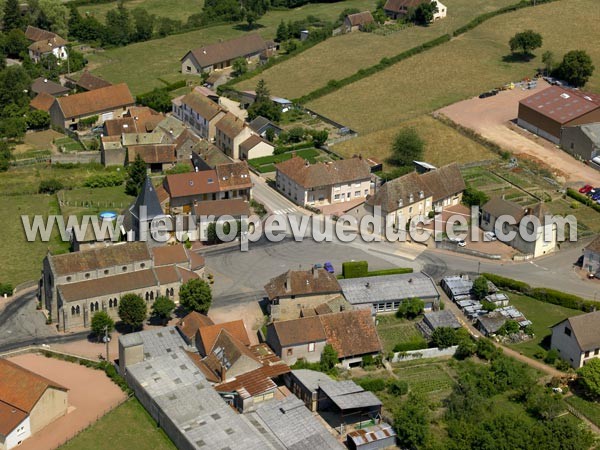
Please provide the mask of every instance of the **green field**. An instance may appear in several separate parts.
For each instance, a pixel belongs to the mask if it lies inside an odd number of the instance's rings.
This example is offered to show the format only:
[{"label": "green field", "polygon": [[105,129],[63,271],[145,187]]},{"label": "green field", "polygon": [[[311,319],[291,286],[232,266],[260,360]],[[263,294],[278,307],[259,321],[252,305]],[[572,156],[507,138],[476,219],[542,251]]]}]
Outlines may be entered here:
[{"label": "green field", "polygon": [[0,208],[4,216],[2,222],[5,235],[2,246],[2,257],[0,261],[0,282],[9,283],[15,285],[32,280],[37,280],[40,275],[42,259],[46,256],[49,247],[52,252],[60,253],[68,251],[68,243],[58,242],[58,233],[54,233],[50,242],[43,242],[39,239],[33,242],[27,242],[21,219],[22,214],[28,216],[41,215],[45,217],[49,214],[60,214],[55,196],[37,195],[0,196]]},{"label": "green field", "polygon": [[[104,51],[98,50],[86,55],[89,61],[89,70],[111,82],[126,82],[134,94],[139,94],[164,85],[159,79],[167,76],[174,80],[182,78],[180,60],[189,50],[208,44],[242,35],[246,33],[242,28],[233,24],[208,27],[194,31]],[[316,4],[310,4],[291,10],[278,10],[270,11],[258,21],[257,31],[266,38],[273,39],[280,21],[300,20],[311,14],[326,20],[335,20],[345,8],[356,7],[362,9],[373,9],[376,0],[347,0],[343,2]]]},{"label": "green field", "polygon": [[463,163],[483,160],[496,159],[497,155],[493,153],[480,144],[462,135],[452,128],[428,115],[424,115],[415,119],[404,122],[400,127],[387,129],[364,135],[360,135],[356,138],[335,145],[332,149],[336,152],[346,157],[351,157],[357,154],[364,154],[383,163],[391,154],[391,143],[400,129],[412,127],[416,128],[425,143],[425,147],[423,159],[433,165],[440,166],[454,162]]},{"label": "green field", "polygon": [[60,138],[55,140],[54,143],[59,150],[66,153],[83,151],[85,150],[81,143],[69,137]]},{"label": "green field", "polygon": [[131,399],[104,416],[96,423],[60,448],[62,450],[122,450],[141,449],[164,450],[176,450],[175,446],[161,429],[157,427],[155,422],[136,399]]},{"label": "green field", "polygon": [[[200,0],[126,0],[124,3],[125,7],[129,9],[141,8],[158,17],[164,17],[185,22],[190,15],[201,13],[204,2]],[[107,11],[117,8],[117,1],[105,3],[95,4],[80,6],[78,9],[81,15],[91,15],[96,17],[100,21],[104,23]]]},{"label": "green field", "polygon": [[449,394],[451,389],[454,384],[453,371],[446,362],[433,362],[437,360],[425,360],[419,362],[422,364],[414,364],[406,366],[401,363],[395,366],[394,373],[399,379],[407,382],[411,391],[429,395],[435,398],[440,398]]},{"label": "green field", "polygon": [[[572,0],[545,4],[496,17],[488,21],[471,31],[449,42],[396,64],[389,68],[309,103],[308,107],[353,129],[364,135],[386,129],[397,130],[402,122],[460,100],[474,96],[485,90],[533,75],[535,68],[541,66],[541,56],[544,51],[551,50],[559,57],[567,50],[582,49],[588,51],[594,61],[600,61],[600,29],[594,16],[588,12],[597,6],[595,0]],[[544,39],[544,47],[535,51],[536,57],[528,62],[506,62],[502,59],[509,54],[508,40],[515,33],[529,28],[540,31]],[[600,72],[597,69],[587,88],[600,91]]]},{"label": "green field", "polygon": [[[259,172],[264,173],[276,171],[275,164],[291,159],[293,156],[293,152],[287,152],[277,155],[268,156],[257,158],[255,158],[248,161],[250,165],[258,170]],[[296,156],[298,156],[308,161],[309,163],[314,164],[318,162],[323,162],[331,160],[326,153],[315,148],[309,148],[295,151]]]},{"label": "green field", "polygon": [[600,404],[597,402],[591,401],[581,397],[574,395],[566,398],[565,401],[572,406],[597,426],[600,427]]},{"label": "green field", "polygon": [[94,174],[106,172],[100,165],[78,166],[71,168],[62,168],[44,165],[32,165],[11,169],[0,176],[0,210],[4,212],[3,222],[6,233],[2,248],[4,256],[0,262],[0,282],[9,282],[14,285],[39,278],[41,263],[49,248],[53,252],[67,252],[70,245],[59,240],[59,234],[55,231],[50,242],[43,242],[39,239],[34,242],[27,242],[22,226],[21,215],[33,216],[38,215],[45,217],[49,214],[61,214],[56,195],[37,194],[39,185],[42,180],[55,178],[61,181],[66,188],[76,188],[65,193],[66,198],[73,201],[87,201],[100,202],[100,207],[86,208],[73,208],[67,212],[79,215],[88,212],[94,215],[107,202],[129,205],[131,198],[123,194],[123,187],[100,189],[78,189],[86,178]]},{"label": "green field", "polygon": [[509,296],[511,304],[524,314],[526,318],[532,321],[532,325],[535,337],[532,340],[511,346],[516,350],[530,357],[542,350],[548,350],[541,345],[543,340],[547,341],[551,333],[550,327],[568,317],[582,314],[581,311],[574,310],[555,305],[542,302],[529,297],[510,293]]},{"label": "green field", "polygon": [[382,314],[377,316],[377,331],[383,346],[384,351],[386,354],[393,351],[395,345],[400,343],[415,342],[420,342],[425,343],[424,339],[417,329],[414,321],[396,318],[395,314]]},{"label": "green field", "polygon": [[57,194],[62,203],[61,209],[63,216],[74,215],[80,216],[84,214],[94,215],[106,210],[120,213],[132,203],[135,198],[125,194],[124,190],[124,186],[113,186],[115,187],[97,188],[82,188],[64,191],[61,191]]},{"label": "green field", "polygon": [[289,98],[297,98],[313,90],[323,86],[331,79],[338,79],[351,75],[360,69],[376,64],[384,57],[389,57],[445,34],[450,33],[478,15],[487,12],[493,11],[515,2],[515,0],[448,0],[444,3],[448,8],[448,16],[426,27],[412,26],[385,36],[373,33],[361,33],[357,32],[330,39],[285,62],[263,72],[257,77],[238,84],[238,89],[253,89],[259,79],[264,78],[274,94]]}]

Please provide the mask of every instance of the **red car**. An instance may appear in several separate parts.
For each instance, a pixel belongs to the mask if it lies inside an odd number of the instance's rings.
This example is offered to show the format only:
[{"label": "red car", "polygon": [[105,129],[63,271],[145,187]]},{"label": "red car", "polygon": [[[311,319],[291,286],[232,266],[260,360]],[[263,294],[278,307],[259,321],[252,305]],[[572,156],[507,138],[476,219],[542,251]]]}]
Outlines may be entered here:
[{"label": "red car", "polygon": [[593,188],[593,186],[586,184],[585,186],[579,189],[579,193],[586,194],[592,190]]}]

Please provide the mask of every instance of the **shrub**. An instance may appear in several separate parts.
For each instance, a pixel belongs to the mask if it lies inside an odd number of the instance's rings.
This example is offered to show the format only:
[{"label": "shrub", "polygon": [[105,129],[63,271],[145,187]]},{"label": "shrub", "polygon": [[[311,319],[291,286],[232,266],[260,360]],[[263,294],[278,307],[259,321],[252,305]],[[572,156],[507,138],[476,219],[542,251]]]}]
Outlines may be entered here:
[{"label": "shrub", "polygon": [[406,299],[401,302],[399,307],[395,315],[400,318],[409,318],[407,319],[415,318],[423,312],[425,304],[421,299],[417,298],[409,298],[411,299]]},{"label": "shrub", "polygon": [[555,349],[550,349],[546,354],[544,358],[544,362],[551,365],[555,364],[556,362],[560,357],[559,352]]},{"label": "shrub", "polygon": [[89,177],[84,181],[83,186],[91,188],[100,188],[118,186],[122,185],[124,181],[124,174],[121,172],[112,172],[108,173],[95,174]]},{"label": "shrub", "polygon": [[368,261],[352,261],[350,262],[344,262],[342,265],[342,276],[347,279],[350,278],[356,278],[363,277],[367,276],[368,270]]},{"label": "shrub", "polygon": [[484,338],[480,338],[476,344],[476,354],[482,359],[488,360],[492,360],[499,356],[503,352],[493,344],[491,340]]},{"label": "shrub", "polygon": [[53,194],[60,190],[64,187],[61,181],[54,179],[49,179],[41,181],[38,189],[38,193],[42,193]]},{"label": "shrub", "polygon": [[394,352],[398,353],[416,350],[427,349],[427,343],[424,339],[420,338],[415,338],[413,340],[396,344],[393,349]]},{"label": "shrub", "polygon": [[385,380],[380,378],[364,378],[356,380],[356,383],[364,389],[368,391],[375,392],[379,392],[385,390],[386,386]]},{"label": "shrub", "polygon": [[407,382],[402,380],[390,379],[387,384],[387,391],[392,395],[396,396],[400,396],[404,395],[408,393],[409,387]]},{"label": "shrub", "polygon": [[8,283],[0,283],[0,296],[4,296],[4,295],[8,296],[12,296],[13,292],[13,288],[12,284]]}]

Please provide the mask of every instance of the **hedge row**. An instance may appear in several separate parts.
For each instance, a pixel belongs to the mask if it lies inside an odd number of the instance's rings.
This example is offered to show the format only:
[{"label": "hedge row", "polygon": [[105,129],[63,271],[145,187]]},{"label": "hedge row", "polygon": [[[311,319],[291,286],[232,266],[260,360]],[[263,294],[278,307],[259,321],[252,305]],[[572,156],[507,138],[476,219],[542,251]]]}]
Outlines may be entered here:
[{"label": "hedge row", "polygon": [[170,83],[164,80],[159,78],[159,82],[160,81],[165,84],[165,86],[159,87],[147,92],[140,94],[136,95],[136,101],[141,102],[143,98],[149,95],[154,94],[155,91],[164,91],[168,93],[170,92],[187,86],[187,80],[180,80],[173,83]]},{"label": "hedge row", "polygon": [[448,33],[437,38],[412,48],[394,56],[388,58],[384,56],[378,64],[359,70],[354,74],[339,80],[330,80],[326,86],[315,90],[297,99],[293,99],[294,103],[306,103],[331,93],[347,85],[368,77],[393,65],[401,61],[409,58],[437,46],[449,41],[451,37]]},{"label": "hedge row", "polygon": [[446,116],[439,114],[435,114],[434,118],[442,123],[447,126],[452,128],[464,136],[478,143],[492,152],[504,157],[507,152],[494,142],[489,140],[470,128],[465,127],[455,122],[451,119]]},{"label": "hedge row", "polygon": [[342,276],[345,278],[356,278],[363,277],[367,276],[368,270],[368,261],[352,261],[350,262],[344,262],[342,265]]},{"label": "hedge row", "polygon": [[457,29],[452,33],[455,37],[465,33],[473,29],[482,23],[496,16],[519,10],[528,7],[535,6],[536,4],[549,3],[558,0],[522,0],[521,2],[498,9],[494,11],[482,14],[478,16],[465,25]]},{"label": "hedge row", "polygon": [[403,268],[399,267],[399,268],[388,269],[375,271],[369,271],[366,276],[368,277],[389,275],[402,274],[414,273],[412,268]]},{"label": "hedge row", "polygon": [[512,279],[489,273],[482,273],[484,277],[493,283],[499,288],[517,292],[543,302],[558,305],[566,308],[588,312],[593,311],[597,305],[597,303],[584,299],[576,295],[567,293],[552,289],[544,288],[534,288],[524,282]]},{"label": "hedge row", "polygon": [[595,211],[600,212],[600,205],[593,200],[587,196],[582,194],[575,190],[571,188],[567,188],[567,194],[568,196],[585,205],[594,209]]}]

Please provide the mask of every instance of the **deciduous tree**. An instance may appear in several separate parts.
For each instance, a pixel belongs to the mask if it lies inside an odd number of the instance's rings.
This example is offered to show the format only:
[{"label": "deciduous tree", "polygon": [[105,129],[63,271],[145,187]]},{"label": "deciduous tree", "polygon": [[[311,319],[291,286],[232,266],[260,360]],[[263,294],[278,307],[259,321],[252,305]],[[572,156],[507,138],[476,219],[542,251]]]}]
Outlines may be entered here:
[{"label": "deciduous tree", "polygon": [[594,358],[587,361],[585,365],[577,370],[579,376],[578,381],[579,385],[583,388],[586,395],[591,398],[596,399],[600,398],[600,359]]},{"label": "deciduous tree", "polygon": [[541,34],[537,33],[532,30],[527,30],[522,32],[516,33],[509,41],[509,45],[512,53],[517,53],[519,52],[524,55],[531,55],[532,51],[542,46],[543,39]]},{"label": "deciduous tree", "polygon": [[179,292],[180,304],[190,311],[196,311],[206,315],[212,303],[212,294],[210,286],[206,281],[199,279],[193,279],[181,285]]},{"label": "deciduous tree", "polygon": [[91,327],[92,331],[99,341],[104,334],[105,336],[105,332],[109,334],[114,330],[114,321],[109,315],[106,311],[96,311],[92,317],[91,323]]},{"label": "deciduous tree", "polygon": [[562,61],[556,70],[557,76],[563,80],[576,87],[580,87],[584,86],[592,75],[595,68],[589,55],[584,50],[574,50],[565,54]]},{"label": "deciduous tree", "polygon": [[138,195],[141,187],[146,178],[147,174],[147,168],[146,164],[139,154],[136,154],[135,160],[127,169],[128,175],[129,177],[126,183],[125,192],[129,195],[134,196]]},{"label": "deciduous tree", "polygon": [[144,300],[137,294],[129,293],[131,294],[125,294],[121,299],[119,305],[118,314],[122,322],[131,327],[131,329],[137,329],[141,327],[147,316],[147,306]]},{"label": "deciduous tree", "polygon": [[172,313],[176,306],[174,302],[169,298],[165,296],[158,296],[154,302],[151,308],[151,312],[152,316],[157,318],[165,323],[170,319]]},{"label": "deciduous tree", "polygon": [[412,128],[405,128],[398,133],[395,138],[392,147],[392,154],[389,159],[389,163],[395,166],[408,166],[412,165],[414,160],[419,160],[423,156],[424,144],[416,129]]},{"label": "deciduous tree", "polygon": [[398,317],[411,319],[416,317],[423,312],[424,308],[424,303],[421,299],[417,298],[410,298],[402,301],[400,305],[396,314]]}]

